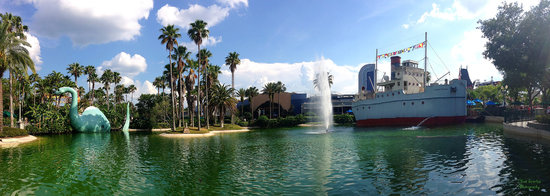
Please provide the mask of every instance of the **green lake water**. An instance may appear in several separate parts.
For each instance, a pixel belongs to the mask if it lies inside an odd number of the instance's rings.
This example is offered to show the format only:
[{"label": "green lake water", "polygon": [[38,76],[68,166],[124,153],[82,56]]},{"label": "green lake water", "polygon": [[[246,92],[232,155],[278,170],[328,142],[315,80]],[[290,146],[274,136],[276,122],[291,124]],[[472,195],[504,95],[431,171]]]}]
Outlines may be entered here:
[{"label": "green lake water", "polygon": [[413,130],[404,130],[400,128],[373,128],[335,127],[332,132],[324,134],[314,128],[299,128],[260,130],[242,133],[230,133],[201,138],[165,138],[151,133],[132,133],[127,137],[118,132],[107,134],[77,134],[39,137],[38,141],[12,148],[0,149],[0,191],[1,195],[24,194],[49,195],[71,195],[76,194],[91,195],[178,195],[183,194],[204,195],[219,194],[270,195],[277,194],[324,195],[431,194],[439,195],[474,194],[484,195],[505,194],[548,194],[550,187],[550,145],[527,140],[504,137],[501,124],[465,124],[456,126]]}]

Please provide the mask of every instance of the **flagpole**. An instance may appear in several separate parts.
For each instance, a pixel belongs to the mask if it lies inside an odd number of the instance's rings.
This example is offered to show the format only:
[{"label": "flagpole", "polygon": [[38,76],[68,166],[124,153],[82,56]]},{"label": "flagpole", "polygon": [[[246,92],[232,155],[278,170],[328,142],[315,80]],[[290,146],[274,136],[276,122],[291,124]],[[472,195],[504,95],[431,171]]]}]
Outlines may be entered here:
[{"label": "flagpole", "polygon": [[425,32],[425,40],[424,44],[425,50],[425,56],[424,60],[425,62],[423,80],[423,86],[425,90],[426,87],[426,75],[427,71],[426,73],[427,67],[427,43],[428,45],[427,40],[427,32]]},{"label": "flagpole", "polygon": [[378,49],[376,49],[375,64],[374,81],[374,83],[373,90],[375,94],[377,90],[377,70],[378,54]]}]

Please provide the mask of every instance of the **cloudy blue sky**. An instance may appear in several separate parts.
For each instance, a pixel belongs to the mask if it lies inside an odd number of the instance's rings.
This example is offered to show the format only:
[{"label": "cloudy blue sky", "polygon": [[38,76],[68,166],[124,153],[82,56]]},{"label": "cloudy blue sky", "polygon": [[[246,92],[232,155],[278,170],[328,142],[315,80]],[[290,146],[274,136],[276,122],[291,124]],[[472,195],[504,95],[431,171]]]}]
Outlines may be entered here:
[{"label": "cloudy blue sky", "polygon": [[[487,80],[500,80],[502,76],[489,61],[483,59],[482,54],[486,40],[481,37],[477,21],[494,17],[502,0],[457,0],[423,1],[411,0],[377,1],[342,0],[334,1],[300,0],[257,1],[239,0],[213,0],[209,1],[187,0],[14,0],[0,2],[0,13],[9,12],[22,17],[25,24],[29,26],[29,41],[32,45],[30,52],[39,69],[38,73],[43,76],[54,70],[66,74],[67,65],[76,62],[85,65],[93,65],[101,70],[110,69],[120,72],[124,77],[123,83],[137,85],[136,97],[143,93],[157,93],[151,82],[162,73],[163,67],[168,62],[166,49],[157,38],[163,25],[174,24],[179,27],[182,35],[178,42],[196,53],[196,47],[186,35],[190,23],[197,19],[206,20],[211,35],[203,46],[213,53],[211,63],[222,66],[221,83],[231,84],[231,74],[223,62],[228,53],[234,51],[239,52],[242,64],[238,66],[235,74],[236,88],[256,87],[260,88],[267,82],[282,80],[290,92],[311,92],[311,82],[316,68],[321,66],[334,75],[333,91],[337,93],[355,93],[357,86],[357,73],[362,65],[374,62],[376,49],[383,53],[390,52],[408,47],[424,41],[424,32],[428,32],[428,70],[439,77],[450,71],[448,79],[457,78],[459,66],[468,66],[472,79]],[[379,77],[389,72],[389,59],[380,59],[379,64]],[[424,54],[421,50],[401,55],[403,59],[421,60]],[[527,8],[537,4],[537,0],[519,1]],[[87,87],[85,76],[79,79],[78,85]]]}]

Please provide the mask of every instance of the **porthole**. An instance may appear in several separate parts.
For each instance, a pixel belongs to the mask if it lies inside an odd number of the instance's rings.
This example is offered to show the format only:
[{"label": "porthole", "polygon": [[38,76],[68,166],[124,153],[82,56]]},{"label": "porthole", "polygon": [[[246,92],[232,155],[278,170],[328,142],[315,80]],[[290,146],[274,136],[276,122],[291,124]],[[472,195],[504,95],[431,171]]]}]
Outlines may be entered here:
[{"label": "porthole", "polygon": [[364,110],[364,107],[361,108]]},{"label": "porthole", "polygon": [[403,102],[403,106],[405,106],[405,102]]},{"label": "porthole", "polygon": [[392,96],[394,96],[394,93],[392,93]]},{"label": "porthole", "polygon": [[400,92],[397,93],[400,94]]},{"label": "porthole", "polygon": [[411,102],[411,105],[414,105],[414,102]]},{"label": "porthole", "polygon": [[368,108],[369,109],[371,109],[370,105]]},{"label": "porthole", "polygon": [[424,104],[424,101],[422,101],[422,104]]}]

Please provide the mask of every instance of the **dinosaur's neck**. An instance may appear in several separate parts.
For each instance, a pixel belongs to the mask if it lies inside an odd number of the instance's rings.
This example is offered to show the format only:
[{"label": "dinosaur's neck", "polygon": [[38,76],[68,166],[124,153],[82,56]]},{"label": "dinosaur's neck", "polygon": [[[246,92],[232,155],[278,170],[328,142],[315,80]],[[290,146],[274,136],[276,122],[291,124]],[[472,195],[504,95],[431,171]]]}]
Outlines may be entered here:
[{"label": "dinosaur's neck", "polygon": [[70,92],[72,97],[70,108],[70,114],[71,120],[77,120],[72,118],[78,118],[78,95],[76,91],[74,89],[70,88],[69,87],[68,92]]}]

